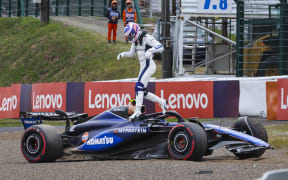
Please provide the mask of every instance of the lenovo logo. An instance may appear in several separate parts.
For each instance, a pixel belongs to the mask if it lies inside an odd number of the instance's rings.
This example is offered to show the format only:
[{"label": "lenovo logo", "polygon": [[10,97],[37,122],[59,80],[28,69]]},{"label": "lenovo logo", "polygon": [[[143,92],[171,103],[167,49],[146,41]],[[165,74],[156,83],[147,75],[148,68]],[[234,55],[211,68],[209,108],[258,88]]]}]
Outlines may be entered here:
[{"label": "lenovo logo", "polygon": [[12,95],[14,96],[6,97],[5,97],[2,99],[1,95],[0,98],[0,111],[4,111],[3,112],[7,111],[11,111],[16,110],[17,106],[17,99],[16,95]]},{"label": "lenovo logo", "polygon": [[284,88],[281,88],[281,98],[280,96],[281,100],[281,109],[285,110],[288,109],[288,96],[287,91],[285,94]]},{"label": "lenovo logo", "polygon": [[63,99],[61,94],[36,94],[34,91],[33,94],[32,100],[33,104],[33,110],[46,109],[51,109],[49,108],[58,109],[62,108],[63,103]]},{"label": "lenovo logo", "polygon": [[206,93],[186,93],[188,94],[180,93],[175,94],[173,93],[169,94],[169,97],[165,96],[164,91],[165,90],[161,90],[161,98],[169,100],[168,101],[168,108],[171,109],[194,109],[192,108],[199,109],[199,108],[206,109],[207,107],[209,102],[208,97]]},{"label": "lenovo logo", "polygon": [[103,108],[108,109],[117,106],[128,105],[129,101],[131,98],[130,94],[107,94],[109,93],[98,94],[98,93],[94,96],[92,96],[92,90],[89,90],[88,95],[89,93],[89,109],[98,109]]}]

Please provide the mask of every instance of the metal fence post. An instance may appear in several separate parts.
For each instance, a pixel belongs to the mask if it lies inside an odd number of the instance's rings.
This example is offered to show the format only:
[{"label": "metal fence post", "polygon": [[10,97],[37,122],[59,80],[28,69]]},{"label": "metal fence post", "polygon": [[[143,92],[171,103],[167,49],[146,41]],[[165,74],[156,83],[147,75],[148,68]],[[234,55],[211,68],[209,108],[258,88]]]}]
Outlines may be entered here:
[{"label": "metal fence post", "polygon": [[126,7],[126,2],[125,4],[126,0],[121,0],[121,9],[120,7],[121,11],[120,10],[121,17],[119,18],[123,19],[123,11]]},{"label": "metal fence post", "polygon": [[36,3],[35,13],[35,17],[38,17],[39,5],[40,4]]},{"label": "metal fence post", "polygon": [[107,0],[104,0],[104,11],[102,12],[104,12],[103,16],[106,17],[107,7],[106,9],[107,4]]},{"label": "metal fence post", "polygon": [[2,10],[1,12],[2,8],[2,0],[0,0],[0,17],[2,17]]},{"label": "metal fence post", "polygon": [[91,0],[91,4],[90,9],[91,9],[90,14],[92,16],[94,16],[94,0]]},{"label": "metal fence post", "polygon": [[80,0],[78,0],[78,16],[81,16],[81,11],[82,1]]},{"label": "metal fence post", "polygon": [[17,0],[17,17],[21,16],[21,0]]},{"label": "metal fence post", "polygon": [[59,0],[56,0],[55,14],[57,16],[58,16],[58,12]]},{"label": "metal fence post", "polygon": [[279,34],[280,40],[280,58],[279,71],[279,75],[283,75],[288,73],[288,63],[286,62],[287,60],[288,54],[287,56],[288,50],[287,52],[288,40],[288,34],[287,36],[288,26],[287,22],[288,16],[288,8],[287,1],[283,0],[281,0],[280,3],[280,30]]},{"label": "metal fence post", "polygon": [[70,6],[69,8],[70,4],[70,0],[67,0],[66,3],[66,15],[69,16],[70,12],[69,14]]},{"label": "metal fence post", "polygon": [[13,0],[9,0],[8,9],[8,16],[11,17],[11,11],[12,3],[11,5],[12,1]]},{"label": "metal fence post", "polygon": [[134,0],[135,8],[136,6],[137,17],[139,24],[142,25],[143,23],[140,10],[139,4],[139,0]]},{"label": "metal fence post", "polygon": [[29,5],[29,1],[27,0],[26,0],[25,5],[25,16],[29,16],[28,15],[29,10],[28,12]]},{"label": "metal fence post", "polygon": [[238,77],[242,77],[243,75],[243,56],[244,38],[244,1],[242,0],[236,0],[237,6],[237,24],[236,41],[236,76]]}]

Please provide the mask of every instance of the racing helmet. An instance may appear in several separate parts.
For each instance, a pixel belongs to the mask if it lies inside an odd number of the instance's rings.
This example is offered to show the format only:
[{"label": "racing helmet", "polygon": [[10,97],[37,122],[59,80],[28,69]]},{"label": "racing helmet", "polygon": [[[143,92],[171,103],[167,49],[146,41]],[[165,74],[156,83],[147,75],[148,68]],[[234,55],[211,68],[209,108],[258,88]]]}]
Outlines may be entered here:
[{"label": "racing helmet", "polygon": [[131,22],[127,24],[124,30],[124,33],[128,40],[131,41],[133,40],[134,42],[138,39],[137,38],[140,31],[140,26],[138,24]]}]

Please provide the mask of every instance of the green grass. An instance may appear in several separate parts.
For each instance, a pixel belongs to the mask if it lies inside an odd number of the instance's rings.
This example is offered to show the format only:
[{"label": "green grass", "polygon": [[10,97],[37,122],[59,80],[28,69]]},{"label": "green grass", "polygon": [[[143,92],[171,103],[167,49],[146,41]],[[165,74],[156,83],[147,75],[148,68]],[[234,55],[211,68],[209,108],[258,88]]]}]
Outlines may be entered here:
[{"label": "green grass", "polygon": [[288,148],[288,124],[283,124],[279,125],[272,125],[266,126],[266,128],[268,135],[268,140],[271,145],[276,148]]},{"label": "green grass", "polygon": [[[78,28],[63,25],[60,23],[41,24],[38,19],[30,18],[0,18],[0,86],[8,86],[13,83],[28,83],[51,82],[61,82],[94,81],[127,78],[137,77],[139,68],[139,62],[131,58],[124,58],[119,61],[116,58],[120,52],[129,50],[130,45],[119,41],[116,45],[108,44],[106,36],[93,32],[86,31]],[[161,77],[161,67],[160,62],[156,62],[158,68],[156,74],[157,78]]]},{"label": "green grass", "polygon": [[151,17],[142,17],[143,23],[144,24],[156,24],[157,22],[157,18]]}]

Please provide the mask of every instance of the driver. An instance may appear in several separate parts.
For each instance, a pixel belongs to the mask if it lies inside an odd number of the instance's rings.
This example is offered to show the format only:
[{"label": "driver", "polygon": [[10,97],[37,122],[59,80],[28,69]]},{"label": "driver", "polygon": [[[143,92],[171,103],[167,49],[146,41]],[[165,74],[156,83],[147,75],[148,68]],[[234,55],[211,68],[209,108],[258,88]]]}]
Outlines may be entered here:
[{"label": "driver", "polygon": [[118,55],[117,60],[123,57],[133,57],[137,51],[137,53],[140,65],[140,71],[138,76],[138,80],[135,86],[136,101],[136,105],[134,113],[129,117],[130,121],[140,116],[141,114],[141,109],[143,102],[143,97],[148,100],[153,102],[157,102],[160,106],[164,115],[167,107],[166,100],[163,99],[150,92],[148,92],[147,87],[150,77],[154,74],[156,70],[156,66],[153,60],[153,53],[161,53],[164,49],[162,45],[150,35],[148,35],[146,31],[142,31],[139,25],[135,23],[131,22],[124,28],[124,33],[127,38],[132,45],[129,52],[123,52]]}]

